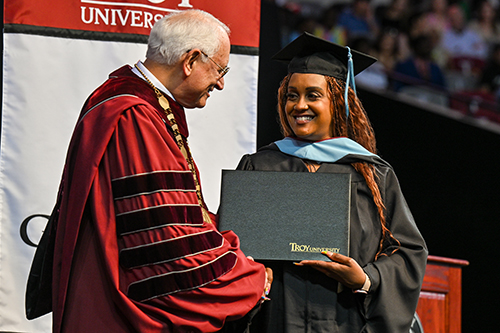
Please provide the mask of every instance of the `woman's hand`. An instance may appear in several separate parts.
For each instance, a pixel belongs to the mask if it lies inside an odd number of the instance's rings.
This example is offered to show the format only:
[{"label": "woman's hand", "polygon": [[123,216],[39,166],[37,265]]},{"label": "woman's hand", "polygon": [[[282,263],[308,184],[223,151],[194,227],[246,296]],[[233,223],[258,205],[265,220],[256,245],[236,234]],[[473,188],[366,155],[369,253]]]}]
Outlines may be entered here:
[{"label": "woman's hand", "polygon": [[267,267],[266,268],[266,279],[263,296],[262,295],[263,300],[270,300],[268,297],[271,287],[273,280],[273,272],[271,268]]},{"label": "woman's hand", "polygon": [[336,280],[346,287],[353,289],[358,289],[362,287],[366,278],[364,271],[354,259],[337,253],[327,252],[321,252],[332,261],[328,262],[319,260],[305,260],[294,264],[300,266],[310,266],[330,277]]},{"label": "woman's hand", "polygon": [[[273,280],[273,272],[271,268],[267,267],[265,267],[265,277],[264,290],[261,298],[261,302],[263,302],[267,300],[271,300],[268,298]],[[247,256],[248,259],[254,261],[253,257],[249,256]]]}]

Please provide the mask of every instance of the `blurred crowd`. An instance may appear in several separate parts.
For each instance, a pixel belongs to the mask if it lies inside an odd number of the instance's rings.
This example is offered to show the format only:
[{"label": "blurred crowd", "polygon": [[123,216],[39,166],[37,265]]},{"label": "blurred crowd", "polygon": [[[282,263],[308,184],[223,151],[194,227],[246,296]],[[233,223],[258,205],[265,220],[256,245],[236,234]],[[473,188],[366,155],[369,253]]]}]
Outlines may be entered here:
[{"label": "blurred crowd", "polygon": [[373,88],[392,90],[434,103],[449,107],[467,114],[500,122],[500,111],[498,107],[500,99],[500,0],[426,0],[422,1],[402,0],[365,0],[331,1],[332,5],[328,7],[321,6],[313,1],[295,0],[276,0],[276,4],[282,8],[284,19],[282,26],[282,43],[286,44],[305,31],[342,45],[348,45],[352,48],[372,55],[379,60],[376,64],[356,77],[356,82]]}]

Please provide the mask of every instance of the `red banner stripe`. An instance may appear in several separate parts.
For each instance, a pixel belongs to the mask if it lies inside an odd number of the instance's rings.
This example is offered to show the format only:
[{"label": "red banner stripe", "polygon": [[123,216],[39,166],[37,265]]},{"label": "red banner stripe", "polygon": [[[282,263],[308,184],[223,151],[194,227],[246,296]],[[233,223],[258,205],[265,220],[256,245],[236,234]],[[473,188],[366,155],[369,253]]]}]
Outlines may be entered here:
[{"label": "red banner stripe", "polygon": [[259,47],[260,13],[260,0],[255,0],[234,2],[229,0],[218,0],[216,7],[211,0],[126,0],[122,1],[110,0],[106,1],[94,0],[17,0],[5,2],[4,24],[18,24],[65,29],[145,35],[149,35],[149,31],[156,20],[173,11],[183,10],[191,8],[205,10],[211,13],[231,28],[231,44],[240,46]]}]

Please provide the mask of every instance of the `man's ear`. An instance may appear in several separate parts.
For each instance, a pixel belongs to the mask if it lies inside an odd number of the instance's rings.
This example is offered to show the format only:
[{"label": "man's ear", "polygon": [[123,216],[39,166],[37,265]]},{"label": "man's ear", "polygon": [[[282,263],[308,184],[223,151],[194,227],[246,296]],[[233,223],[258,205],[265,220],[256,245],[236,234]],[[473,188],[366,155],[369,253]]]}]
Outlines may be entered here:
[{"label": "man's ear", "polygon": [[193,49],[186,53],[182,61],[184,74],[187,76],[191,75],[192,72],[196,62],[202,54],[200,50],[196,49]]}]

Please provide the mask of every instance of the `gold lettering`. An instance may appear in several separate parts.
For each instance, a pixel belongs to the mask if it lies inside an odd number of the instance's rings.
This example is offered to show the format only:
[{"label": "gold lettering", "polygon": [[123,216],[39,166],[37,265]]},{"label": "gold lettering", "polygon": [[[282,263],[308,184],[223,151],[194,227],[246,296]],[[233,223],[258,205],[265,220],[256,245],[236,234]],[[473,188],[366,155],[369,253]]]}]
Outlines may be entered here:
[{"label": "gold lettering", "polygon": [[340,248],[335,248],[317,247],[313,247],[310,245],[300,245],[296,243],[290,241],[289,246],[291,246],[291,252],[303,252],[316,253],[320,253],[324,251],[329,252],[339,253],[340,252]]}]

